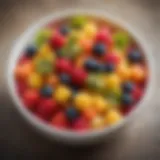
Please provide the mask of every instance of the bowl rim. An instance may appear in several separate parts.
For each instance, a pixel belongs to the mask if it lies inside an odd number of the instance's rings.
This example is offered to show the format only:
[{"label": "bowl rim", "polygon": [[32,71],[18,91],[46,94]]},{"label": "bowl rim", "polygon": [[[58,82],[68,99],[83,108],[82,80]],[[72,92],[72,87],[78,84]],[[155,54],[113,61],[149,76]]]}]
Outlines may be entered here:
[{"label": "bowl rim", "polygon": [[[6,80],[8,84],[8,90],[11,97],[15,105],[14,104],[15,107],[25,119],[27,122],[40,131],[48,136],[55,137],[59,137],[59,139],[67,140],[72,141],[79,141],[84,140],[93,139],[98,136],[103,136],[108,134],[114,131],[119,128],[123,125],[143,107],[147,104],[148,105],[149,104],[149,100],[152,94],[154,86],[154,78],[155,72],[154,74],[153,58],[151,54],[151,49],[145,41],[139,36],[140,34],[136,31],[129,25],[121,19],[114,16],[105,11],[94,10],[76,9],[68,9],[70,10],[57,11],[52,14],[47,16],[43,18],[39,21],[30,26],[20,37],[14,44],[7,62],[7,65]],[[75,14],[80,14],[99,17],[103,19],[119,26],[125,30],[130,34],[132,35],[132,36],[144,52],[147,63],[147,64],[149,71],[148,83],[143,97],[138,104],[129,115],[124,118],[119,122],[109,127],[105,127],[105,128],[100,130],[96,130],[79,133],[67,130],[60,130],[45,123],[41,120],[28,111],[24,105],[22,103],[15,89],[15,85],[14,81],[13,70],[20,55],[23,48],[27,45],[27,41],[30,39],[31,35],[34,35],[37,30],[41,28],[46,24],[51,21],[54,21],[58,19],[63,18],[74,15],[77,15]]]}]

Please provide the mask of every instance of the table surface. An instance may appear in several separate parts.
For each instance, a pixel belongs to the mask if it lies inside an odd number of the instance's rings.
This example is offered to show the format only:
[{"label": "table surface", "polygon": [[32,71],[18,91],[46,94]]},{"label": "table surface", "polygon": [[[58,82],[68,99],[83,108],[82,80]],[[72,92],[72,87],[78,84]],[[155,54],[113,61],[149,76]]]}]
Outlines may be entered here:
[{"label": "table surface", "polygon": [[122,130],[109,139],[104,144],[95,146],[77,148],[65,146],[51,142],[40,136],[30,129],[15,110],[13,104],[8,96],[5,80],[5,70],[7,63],[7,59],[14,41],[20,34],[26,30],[28,26],[36,20],[57,10],[62,10],[68,8],[92,8],[106,11],[123,19],[129,23],[133,28],[139,32],[143,39],[145,39],[152,50],[155,63],[156,79],[158,83],[160,70],[158,63],[160,59],[159,49],[160,31],[159,33],[160,23],[160,1],[156,0],[98,0],[100,1],[92,0],[45,0],[0,0],[0,66],[0,105],[1,109],[0,114],[0,159],[2,160],[19,159],[24,160],[29,158],[33,160],[37,158],[42,159],[49,157],[60,160],[63,159],[81,159],[120,160],[160,160],[160,116],[160,109],[159,107],[160,101],[158,97],[160,85],[156,84],[156,89],[150,104],[146,107],[145,111],[139,114],[138,118],[135,118],[128,123]]}]

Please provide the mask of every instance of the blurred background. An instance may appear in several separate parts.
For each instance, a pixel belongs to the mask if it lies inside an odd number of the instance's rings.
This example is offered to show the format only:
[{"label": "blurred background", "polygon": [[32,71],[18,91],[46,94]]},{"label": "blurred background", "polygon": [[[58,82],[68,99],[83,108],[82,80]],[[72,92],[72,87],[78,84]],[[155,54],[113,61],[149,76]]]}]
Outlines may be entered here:
[{"label": "blurred background", "polygon": [[[159,98],[160,86],[158,82],[160,79],[160,68],[159,64],[160,58],[159,50],[160,38],[160,0],[0,0],[0,109],[0,160],[10,160],[19,159],[24,160],[28,159],[33,160],[37,159],[41,160],[48,158],[58,160],[76,160],[82,159],[97,160],[159,160],[160,158],[160,108],[159,106],[160,102]],[[138,118],[131,121],[119,132],[107,140],[104,144],[95,146],[85,147],[70,147],[55,143],[48,140],[33,132],[26,124],[15,110],[7,92],[5,80],[5,71],[7,63],[6,61],[8,57],[14,42],[32,23],[53,12],[59,10],[68,9],[70,8],[76,8],[97,9],[105,11],[123,19],[133,27],[147,43],[151,49],[155,61],[156,79],[156,89],[154,93],[151,106],[147,106],[145,111],[139,114]]]}]

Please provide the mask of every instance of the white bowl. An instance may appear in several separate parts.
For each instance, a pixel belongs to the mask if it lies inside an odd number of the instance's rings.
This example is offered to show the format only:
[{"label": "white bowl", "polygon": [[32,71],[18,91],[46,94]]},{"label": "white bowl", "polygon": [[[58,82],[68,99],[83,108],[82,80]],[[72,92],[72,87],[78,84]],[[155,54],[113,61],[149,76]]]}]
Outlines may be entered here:
[{"label": "white bowl", "polygon": [[[26,30],[22,35],[16,42],[14,45],[12,50],[10,56],[7,66],[7,80],[8,84],[9,92],[15,104],[15,107],[28,123],[31,124],[34,129],[51,139],[53,139],[70,144],[89,144],[93,143],[98,142],[105,139],[110,134],[116,131],[121,127],[135,114],[141,111],[139,110],[143,107],[148,105],[151,97],[154,84],[154,75],[153,62],[150,49],[146,43],[141,38],[131,27],[121,20],[105,12],[80,10],[65,10],[67,11],[62,11],[54,13],[51,15],[44,18]],[[13,71],[19,57],[25,47],[32,39],[36,31],[42,27],[49,22],[52,21],[67,17],[70,16],[75,15],[78,14],[90,15],[94,16],[99,17],[102,19],[106,20],[123,28],[130,33],[139,45],[144,52],[145,56],[146,56],[147,64],[149,68],[149,76],[148,83],[144,97],[141,100],[132,112],[122,120],[118,123],[110,127],[107,127],[101,130],[92,131],[84,133],[77,133],[70,131],[65,131],[57,129],[48,125],[44,123],[35,116],[34,116],[29,112],[21,101],[16,91],[15,86]]]}]

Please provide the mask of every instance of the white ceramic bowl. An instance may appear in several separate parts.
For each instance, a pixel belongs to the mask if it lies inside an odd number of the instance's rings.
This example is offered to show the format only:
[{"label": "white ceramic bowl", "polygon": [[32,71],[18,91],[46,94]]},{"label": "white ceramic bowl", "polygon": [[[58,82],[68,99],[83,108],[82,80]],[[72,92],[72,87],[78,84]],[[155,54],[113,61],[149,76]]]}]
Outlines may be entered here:
[{"label": "white ceramic bowl", "polygon": [[[154,74],[153,65],[150,48],[148,46],[135,31],[131,27],[121,20],[105,12],[80,10],[65,10],[67,11],[62,11],[54,13],[51,15],[44,18],[26,30],[18,40],[17,40],[12,49],[9,60],[7,66],[7,80],[8,84],[9,92],[15,104],[15,107],[30,125],[31,124],[34,129],[51,139],[55,139],[69,144],[89,144],[93,143],[98,142],[105,139],[110,134],[116,131],[121,127],[135,114],[141,111],[139,110],[143,107],[148,105],[150,101],[149,100],[151,96],[154,84],[153,79],[154,81]],[[125,29],[125,30],[129,32],[138,43],[142,50],[143,50],[146,57],[148,68],[149,66],[149,76],[148,85],[144,96],[142,99],[131,113],[126,117],[118,123],[110,127],[107,127],[101,130],[86,132],[88,133],[76,133],[69,131],[65,131],[59,130],[44,123],[35,116],[32,115],[26,108],[20,100],[15,89],[15,87],[13,71],[19,57],[22,52],[22,51],[31,40],[34,35],[36,31],[51,21],[52,21],[70,16],[78,14],[90,15],[102,18]]]}]

